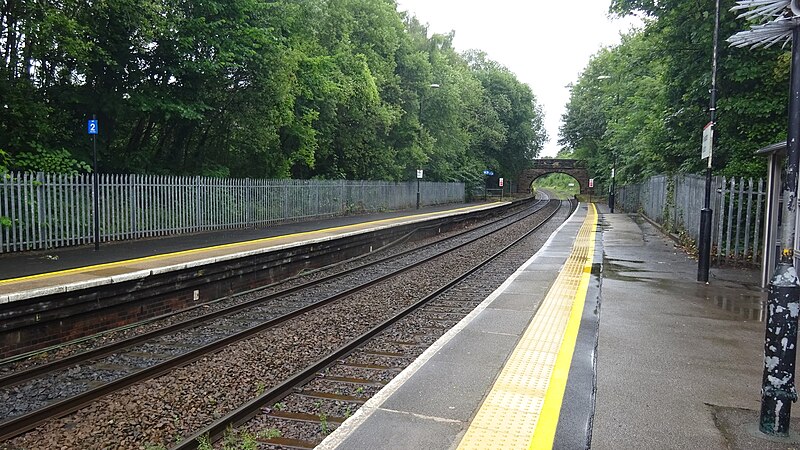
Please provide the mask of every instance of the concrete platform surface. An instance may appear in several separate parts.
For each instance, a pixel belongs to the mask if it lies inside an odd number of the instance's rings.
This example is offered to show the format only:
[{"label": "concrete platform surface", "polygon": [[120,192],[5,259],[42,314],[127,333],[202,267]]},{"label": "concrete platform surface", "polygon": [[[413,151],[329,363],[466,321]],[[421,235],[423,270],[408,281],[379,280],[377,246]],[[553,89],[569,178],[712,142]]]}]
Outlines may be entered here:
[{"label": "concrete platform surface", "polygon": [[[564,439],[557,437],[553,448],[635,449],[800,449],[800,441],[793,435],[788,439],[767,439],[757,431],[762,369],[766,293],[759,288],[759,274],[754,270],[712,268],[710,284],[696,282],[697,262],[654,227],[634,214],[614,213],[600,206],[595,277],[586,299],[590,314],[599,314],[599,330],[585,342],[578,341],[573,362],[584,360],[595,361],[596,377],[570,374],[570,383],[582,383],[582,389],[567,388],[559,419],[559,430],[584,430],[562,424],[580,419],[571,406],[587,401],[586,391],[595,392],[593,413],[587,435]],[[574,240],[580,214],[553,236],[547,246],[514,276],[329,437],[318,449],[453,449],[458,446],[476,412],[559,271]],[[598,326],[585,319],[581,326]],[[800,422],[792,421],[793,429],[800,430]]]},{"label": "concrete platform surface", "polygon": [[94,245],[88,245],[22,252],[0,253],[0,280],[20,277],[93,265],[201,248],[255,240],[272,237],[340,227],[354,224],[400,218],[420,214],[443,212],[459,208],[480,205],[477,203],[469,204],[449,204],[424,207],[418,210],[406,210],[323,218],[305,221],[291,222],[256,228],[222,230],[122,241],[101,242],[99,251],[94,251]]},{"label": "concrete platform surface", "polygon": [[492,208],[509,202],[488,202],[483,203],[438,205],[419,209],[330,218],[282,224],[256,229],[227,230],[116,242],[102,243],[98,252],[91,246],[69,247],[40,251],[0,254],[0,304],[103,285],[144,278],[152,275],[242,258],[284,248],[325,241],[381,229]]}]

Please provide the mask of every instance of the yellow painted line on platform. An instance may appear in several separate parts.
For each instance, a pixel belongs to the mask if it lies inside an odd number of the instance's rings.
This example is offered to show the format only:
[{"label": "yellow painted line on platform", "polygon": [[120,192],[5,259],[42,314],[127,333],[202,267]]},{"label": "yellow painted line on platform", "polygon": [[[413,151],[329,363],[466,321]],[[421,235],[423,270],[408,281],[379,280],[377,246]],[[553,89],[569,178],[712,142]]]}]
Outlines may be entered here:
[{"label": "yellow painted line on platform", "polygon": [[588,213],[580,229],[571,253],[536,314],[509,358],[460,443],[458,449],[552,449],[562,402],[589,284],[594,251],[597,214],[594,205],[590,204]]},{"label": "yellow painted line on platform", "polygon": [[106,269],[136,263],[160,260],[167,258],[189,255],[205,252],[266,243],[281,239],[305,236],[317,233],[321,234],[352,229],[362,226],[372,226],[411,218],[415,219],[445,213],[462,212],[486,207],[486,205],[477,205],[449,210],[385,219],[369,222],[359,223],[330,228],[270,237],[247,241],[219,245],[136,258],[75,268],[20,277],[0,280],[1,285],[37,280]]}]

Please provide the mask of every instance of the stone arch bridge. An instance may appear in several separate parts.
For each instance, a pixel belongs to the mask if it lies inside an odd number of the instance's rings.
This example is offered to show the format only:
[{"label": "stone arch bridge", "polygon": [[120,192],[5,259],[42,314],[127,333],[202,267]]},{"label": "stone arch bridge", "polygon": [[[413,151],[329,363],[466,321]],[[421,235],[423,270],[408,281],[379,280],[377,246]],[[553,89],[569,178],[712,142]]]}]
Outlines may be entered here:
[{"label": "stone arch bridge", "polygon": [[533,166],[521,172],[517,180],[517,193],[529,193],[531,189],[531,184],[538,178],[545,175],[553,173],[564,173],[570,175],[578,181],[580,188],[580,193],[584,195],[589,194],[589,178],[585,160],[567,159],[538,159],[533,161]]}]

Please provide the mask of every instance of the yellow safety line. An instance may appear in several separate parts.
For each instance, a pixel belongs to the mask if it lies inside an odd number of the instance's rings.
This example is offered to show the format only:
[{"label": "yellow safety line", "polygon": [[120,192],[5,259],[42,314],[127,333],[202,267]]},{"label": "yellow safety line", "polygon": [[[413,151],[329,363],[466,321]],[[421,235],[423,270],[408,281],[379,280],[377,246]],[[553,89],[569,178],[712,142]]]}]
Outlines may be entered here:
[{"label": "yellow safety line", "polygon": [[64,275],[110,268],[136,263],[192,254],[229,248],[233,247],[260,244],[275,240],[301,236],[317,233],[326,233],[354,228],[366,225],[375,225],[407,218],[419,218],[439,214],[465,211],[482,208],[487,205],[477,205],[450,210],[399,217],[347,225],[337,227],[263,238],[248,241],[238,242],[168,253],[113,262],[87,266],[14,278],[0,280],[0,285],[8,284],[26,281],[56,277]]},{"label": "yellow safety line", "polygon": [[567,379],[585,302],[593,259],[597,215],[594,205],[589,205],[589,212],[580,229],[571,253],[536,314],[515,348],[460,443],[458,449],[490,449],[505,448],[531,449],[552,448]]},{"label": "yellow safety line", "polygon": [[549,384],[544,403],[529,449],[551,449],[554,441],[565,390],[582,317],[592,269],[595,240],[595,233],[597,218],[595,206],[592,204],[586,220],[579,233],[579,238],[574,247],[572,256],[577,256],[577,265],[583,262],[582,272],[567,326]]}]

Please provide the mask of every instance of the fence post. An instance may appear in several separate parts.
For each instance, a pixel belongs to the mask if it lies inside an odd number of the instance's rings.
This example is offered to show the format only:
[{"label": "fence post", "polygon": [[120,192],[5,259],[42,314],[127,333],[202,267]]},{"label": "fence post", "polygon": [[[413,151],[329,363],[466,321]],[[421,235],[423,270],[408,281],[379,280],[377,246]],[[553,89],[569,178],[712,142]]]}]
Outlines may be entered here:
[{"label": "fence post", "polygon": [[732,224],[734,209],[735,198],[736,188],[736,181],[735,177],[730,180],[730,187],[729,192],[730,192],[728,208],[728,217],[726,239],[726,250],[725,257],[730,260],[731,252],[732,228]]},{"label": "fence post", "polygon": [[726,213],[726,200],[727,178],[723,176],[721,181],[720,194],[720,202],[718,226],[718,245],[717,258],[719,264],[722,257],[724,245],[724,228]]},{"label": "fence post", "polygon": [[[743,252],[743,258],[746,262],[750,243],[750,232],[752,211],[753,183],[753,179],[749,178],[748,182],[747,199],[747,204],[745,212],[745,220],[746,222],[744,231],[745,237]],[[755,252],[752,253],[753,258],[755,258]]]},{"label": "fence post", "polygon": [[744,179],[740,177],[739,182],[738,202],[737,207],[737,214],[735,235],[734,248],[734,260],[738,261],[740,256],[740,251],[739,253],[740,245],[742,215],[744,199],[743,197],[744,191]]},{"label": "fence post", "polygon": [[757,262],[757,257],[759,254],[760,244],[759,240],[760,236],[761,222],[762,200],[764,184],[764,179],[760,177],[758,184],[758,190],[756,203],[756,207],[755,230],[753,244],[753,262]]},{"label": "fence post", "polygon": [[38,248],[44,248],[44,233],[43,226],[45,222],[44,197],[43,193],[44,185],[44,174],[41,172],[37,172],[35,185],[36,203],[36,215],[35,222],[37,223],[38,233],[36,241]]}]

